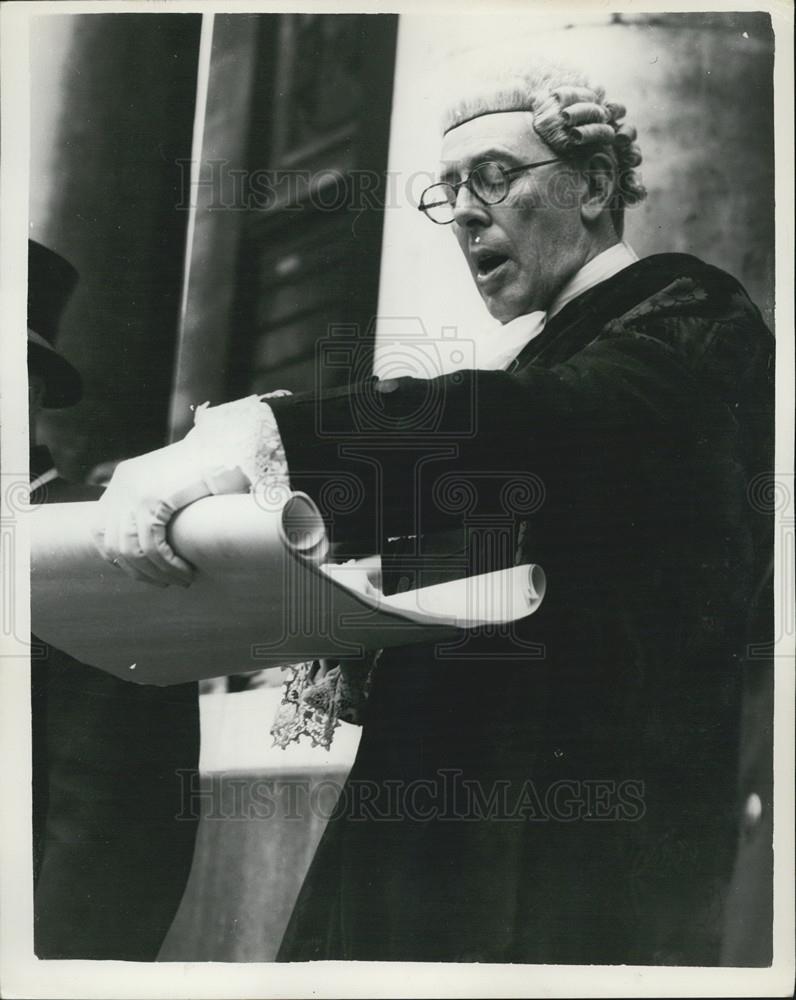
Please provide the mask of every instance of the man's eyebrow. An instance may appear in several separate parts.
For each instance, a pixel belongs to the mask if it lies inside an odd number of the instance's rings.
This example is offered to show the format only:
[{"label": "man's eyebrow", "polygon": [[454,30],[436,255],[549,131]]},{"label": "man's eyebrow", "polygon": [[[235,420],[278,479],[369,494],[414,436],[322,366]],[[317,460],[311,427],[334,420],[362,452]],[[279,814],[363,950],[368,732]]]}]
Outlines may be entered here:
[{"label": "man's eyebrow", "polygon": [[438,176],[441,181],[448,181],[461,176],[462,166],[466,167],[465,174],[480,164],[487,161],[497,161],[515,166],[523,162],[516,154],[504,147],[491,147],[454,164],[445,165]]}]

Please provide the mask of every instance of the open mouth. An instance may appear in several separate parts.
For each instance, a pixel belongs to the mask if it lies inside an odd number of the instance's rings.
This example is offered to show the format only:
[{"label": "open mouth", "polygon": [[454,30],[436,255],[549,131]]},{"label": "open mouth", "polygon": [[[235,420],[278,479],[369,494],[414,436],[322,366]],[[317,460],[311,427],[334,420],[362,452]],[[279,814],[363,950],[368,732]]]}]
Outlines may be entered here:
[{"label": "open mouth", "polygon": [[479,276],[487,276],[496,270],[508,260],[508,256],[497,253],[488,253],[482,255],[477,262],[477,268]]}]

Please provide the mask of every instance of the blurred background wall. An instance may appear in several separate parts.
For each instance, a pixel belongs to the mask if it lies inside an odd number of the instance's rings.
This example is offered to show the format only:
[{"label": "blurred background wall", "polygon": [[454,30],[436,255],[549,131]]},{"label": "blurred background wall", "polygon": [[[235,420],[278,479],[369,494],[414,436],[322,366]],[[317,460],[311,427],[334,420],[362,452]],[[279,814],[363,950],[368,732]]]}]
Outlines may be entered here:
[{"label": "blurred background wall", "polygon": [[184,260],[187,213],[182,202],[180,161],[190,160],[201,15],[123,14],[41,16],[31,20],[31,100],[30,235],[67,257],[80,271],[79,286],[64,316],[58,344],[84,376],[84,399],[76,408],[44,414],[42,440],[51,445],[63,474],[79,480],[98,462],[139,453],[163,445],[172,381]]},{"label": "blurred background wall", "polygon": [[[86,398],[76,409],[50,414],[44,433],[64,473],[79,479],[95,464],[157,447],[190,426],[190,404],[276,388],[304,389],[346,376],[316,364],[317,343],[336,327],[360,333],[365,358],[381,370],[397,361],[411,371],[418,328],[434,341],[442,329],[476,340],[499,332],[479,301],[450,232],[426,221],[414,206],[437,166],[439,95],[453,85],[447,61],[464,57],[473,73],[494,48],[510,40],[587,64],[638,128],[648,200],[627,213],[626,237],[640,254],[674,250],[697,254],[737,275],[773,326],[773,205],[772,40],[767,15],[594,15],[573,25],[564,14],[519,16],[256,15],[123,14],[38,17],[32,31],[31,235],[67,256],[81,271],[81,284],[65,316],[60,345],[85,376]],[[311,810],[288,822],[283,815],[220,818],[202,820],[192,878],[161,957],[170,960],[271,960],[325,820]],[[202,699],[202,770],[211,799],[219,804],[262,781],[342,782],[355,752],[359,731],[346,725],[332,755],[296,747],[286,755],[272,748],[268,732],[278,700],[278,671],[209,683]],[[748,872],[736,897],[732,960],[757,959],[767,946],[749,940],[764,927],[769,904]],[[769,811],[770,704],[766,700],[752,720],[764,767],[756,772],[764,822],[755,830],[739,816],[747,843],[757,837],[765,861]],[[191,148],[196,108],[199,146]]]},{"label": "blurred background wall", "polygon": [[637,126],[643,161],[639,171],[648,191],[648,200],[627,210],[625,237],[640,255],[671,251],[691,253],[729,271],[744,284],[773,330],[774,279],[773,38],[767,14],[595,15],[578,19],[556,12],[539,16],[477,14],[455,17],[401,17],[390,150],[390,194],[385,219],[376,355],[377,370],[411,369],[412,343],[395,346],[402,327],[395,317],[420,317],[429,337],[439,339],[441,330],[456,328],[459,338],[477,342],[500,331],[482,304],[449,227],[434,226],[413,208],[438,166],[440,139],[437,119],[445,95],[456,91],[456,73],[476,74],[480,65],[492,66],[496,51],[523,49],[576,63],[606,87],[607,96],[627,105],[627,121]]},{"label": "blurred background wall", "polygon": [[[198,15],[94,15],[38,18],[33,33],[31,234],[73,259],[83,278],[63,324],[61,347],[85,374],[87,397],[77,409],[50,417],[44,432],[67,475],[82,476],[94,463],[149,449],[190,426],[190,404],[268,388],[310,388],[322,374],[313,360],[317,341],[331,326],[355,327],[368,345],[376,312],[376,369],[396,356],[395,342],[420,321],[433,339],[443,328],[475,341],[495,333],[447,228],[433,226],[413,207],[438,166],[440,96],[451,89],[450,60],[473,67],[507,42],[586,64],[612,97],[626,103],[645,158],[640,171],[650,197],[627,212],[626,237],[640,254],[679,250],[703,257],[739,277],[773,327],[773,40],[767,14],[598,15],[573,23],[564,15],[402,16],[396,52],[395,18],[361,15],[216,15],[213,30],[194,236],[189,255],[187,310],[179,327],[200,20]],[[368,173],[377,178],[375,191],[360,192],[355,181]],[[411,370],[411,347],[397,352]]]}]

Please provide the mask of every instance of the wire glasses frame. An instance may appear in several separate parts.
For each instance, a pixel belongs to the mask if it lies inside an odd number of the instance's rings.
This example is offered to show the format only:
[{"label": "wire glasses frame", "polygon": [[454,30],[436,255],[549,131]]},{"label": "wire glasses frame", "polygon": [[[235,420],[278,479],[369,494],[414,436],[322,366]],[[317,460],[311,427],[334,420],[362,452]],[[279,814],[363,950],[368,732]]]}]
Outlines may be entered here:
[{"label": "wire glasses frame", "polygon": [[465,187],[480,201],[485,205],[490,206],[501,203],[507,196],[514,176],[523,171],[557,162],[560,158],[556,157],[547,160],[526,164],[512,168],[506,168],[494,161],[486,161],[480,164],[464,179],[454,184],[446,182],[438,182],[429,186],[422,192],[418,208],[433,222],[439,225],[446,225],[454,222],[454,210],[460,188]]}]

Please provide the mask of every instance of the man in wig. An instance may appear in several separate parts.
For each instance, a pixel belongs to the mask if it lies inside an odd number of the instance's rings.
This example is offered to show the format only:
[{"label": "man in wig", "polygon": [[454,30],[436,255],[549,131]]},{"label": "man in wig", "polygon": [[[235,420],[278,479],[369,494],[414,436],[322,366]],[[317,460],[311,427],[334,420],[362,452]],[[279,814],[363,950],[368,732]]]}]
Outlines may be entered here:
[{"label": "man in wig", "polygon": [[741,685],[750,606],[767,598],[772,525],[746,502],[747,483],[772,464],[774,343],[756,308],[735,278],[691,255],[664,253],[640,259],[623,239],[624,210],[645,196],[637,172],[642,155],[625,108],[579,72],[531,62],[452,101],[442,124],[441,171],[419,203],[431,225],[449,226],[489,314],[503,325],[481,367],[422,378],[371,379],[326,393],[242,400],[203,410],[186,440],[120,466],[99,508],[95,539],[104,558],[151,582],[190,582],[191,569],[166,543],[167,520],[184,504],[209,493],[276,480],[309,493],[323,506],[339,476],[357,477],[364,500],[355,510],[324,508],[334,539],[355,551],[380,553],[385,593],[532,561],[545,567],[549,591],[539,611],[513,629],[475,631],[468,642],[389,649],[358,662],[291,667],[286,705],[274,730],[281,743],[319,729],[319,716],[357,718],[364,726],[356,761],[313,861],[282,944],[280,959],[711,965],[720,961],[722,923],[736,840],[736,792]]}]

